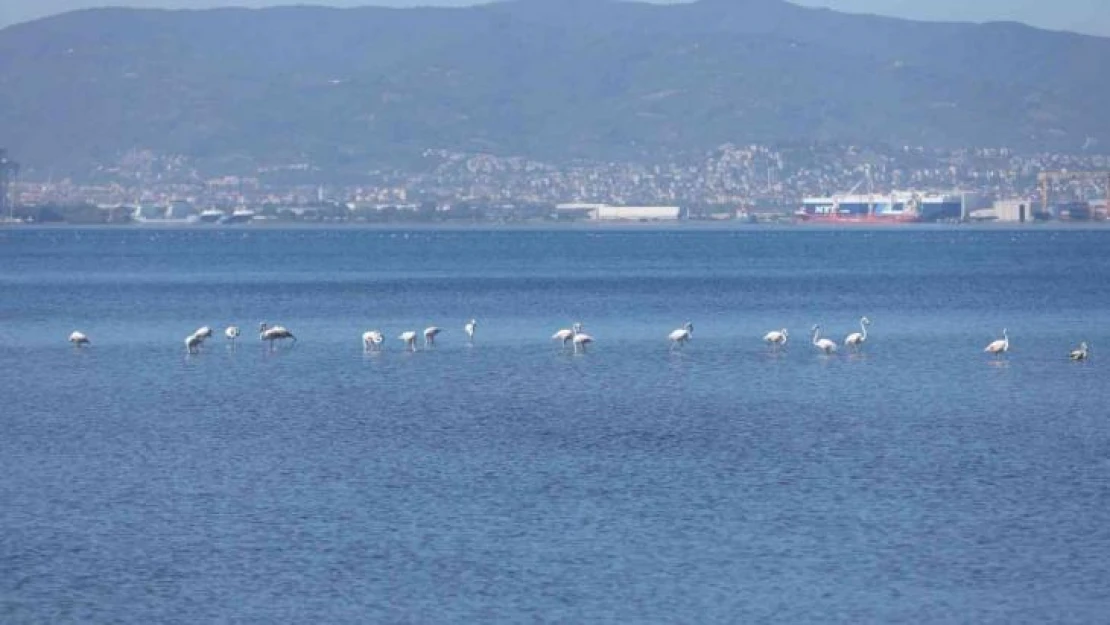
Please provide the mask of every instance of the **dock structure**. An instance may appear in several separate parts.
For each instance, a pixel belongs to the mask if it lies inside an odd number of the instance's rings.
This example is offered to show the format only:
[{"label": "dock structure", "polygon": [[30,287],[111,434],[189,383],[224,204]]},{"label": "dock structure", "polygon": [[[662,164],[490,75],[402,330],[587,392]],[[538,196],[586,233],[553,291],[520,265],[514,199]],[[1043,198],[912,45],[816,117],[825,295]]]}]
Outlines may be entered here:
[{"label": "dock structure", "polygon": [[1059,171],[1044,171],[1038,174],[1038,181],[1040,188],[1041,202],[1040,211],[1046,214],[1049,210],[1050,194],[1057,185],[1074,181],[1088,184],[1104,193],[1104,201],[1110,209],[1110,171],[1072,171],[1063,170]]},{"label": "dock structure", "polygon": [[6,149],[0,148],[0,218],[5,217],[11,218],[15,202],[11,192],[12,182],[18,173],[20,165],[8,157]]}]

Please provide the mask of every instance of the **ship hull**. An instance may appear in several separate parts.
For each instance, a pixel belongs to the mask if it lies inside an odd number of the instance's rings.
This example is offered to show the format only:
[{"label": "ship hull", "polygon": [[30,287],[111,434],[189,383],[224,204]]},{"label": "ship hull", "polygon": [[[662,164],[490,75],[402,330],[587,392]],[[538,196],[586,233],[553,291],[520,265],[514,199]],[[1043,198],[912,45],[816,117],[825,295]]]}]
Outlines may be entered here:
[{"label": "ship hull", "polygon": [[795,220],[803,223],[826,224],[846,224],[883,225],[893,225],[922,222],[921,218],[916,215],[891,215],[857,214],[834,215],[826,214],[811,214],[803,212],[795,213]]}]

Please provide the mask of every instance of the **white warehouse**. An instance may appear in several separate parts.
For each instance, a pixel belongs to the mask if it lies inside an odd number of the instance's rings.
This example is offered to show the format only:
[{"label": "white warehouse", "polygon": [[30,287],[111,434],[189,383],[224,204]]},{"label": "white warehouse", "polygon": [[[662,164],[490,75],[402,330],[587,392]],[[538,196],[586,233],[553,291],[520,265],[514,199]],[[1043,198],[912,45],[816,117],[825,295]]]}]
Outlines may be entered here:
[{"label": "white warehouse", "polygon": [[677,206],[615,206],[603,205],[597,209],[596,219],[603,220],[664,221],[677,220],[681,218],[682,212],[681,208]]},{"label": "white warehouse", "polygon": [[556,207],[559,214],[568,216],[575,215],[583,216],[591,220],[610,221],[672,221],[681,219],[683,215],[682,208],[677,206],[614,206],[606,204],[563,204]]}]

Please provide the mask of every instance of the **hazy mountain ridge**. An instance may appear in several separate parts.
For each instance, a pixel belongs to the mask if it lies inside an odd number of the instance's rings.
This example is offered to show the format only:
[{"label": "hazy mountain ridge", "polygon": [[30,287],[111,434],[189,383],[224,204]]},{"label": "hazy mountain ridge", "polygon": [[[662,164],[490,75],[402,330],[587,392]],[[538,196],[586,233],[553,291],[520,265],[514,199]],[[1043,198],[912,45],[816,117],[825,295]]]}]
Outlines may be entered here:
[{"label": "hazy mountain ridge", "polygon": [[73,165],[108,159],[134,146],[217,161],[239,157],[260,162],[311,161],[333,167],[361,167],[407,159],[430,147],[520,155],[556,160],[573,158],[624,159],[705,149],[726,142],[828,141],[946,146],[1004,145],[1022,149],[1079,150],[1089,137],[1110,146],[1110,120],[1101,112],[1110,92],[1102,77],[1110,74],[1110,39],[1039,30],[1015,24],[935,24],[803,8],[777,0],[706,0],[683,6],[573,0],[521,0],[472,8],[338,9],[308,7],[174,11],[108,9],[77,12],[0,30],[0,143],[29,163]]}]

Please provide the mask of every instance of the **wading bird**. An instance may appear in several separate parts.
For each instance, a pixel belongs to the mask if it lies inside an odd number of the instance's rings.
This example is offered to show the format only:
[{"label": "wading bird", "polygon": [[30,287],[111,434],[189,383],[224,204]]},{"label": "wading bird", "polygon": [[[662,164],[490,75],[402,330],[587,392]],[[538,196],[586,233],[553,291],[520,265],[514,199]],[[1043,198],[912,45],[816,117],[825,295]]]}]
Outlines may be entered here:
[{"label": "wading bird", "polygon": [[572,340],[573,346],[575,353],[580,351],[585,353],[587,345],[593,343],[594,341],[593,337],[587,334],[580,332],[576,332]]},{"label": "wading bird", "polygon": [[871,322],[867,317],[862,317],[860,323],[861,331],[848,335],[844,342],[845,346],[856,348],[861,348],[868,338],[867,329]]},{"label": "wading bird", "polygon": [[384,339],[383,335],[380,331],[374,330],[363,332],[362,339],[365,350],[370,351],[379,349]]},{"label": "wading bird", "polygon": [[784,328],[780,330],[768,332],[763,338],[764,341],[769,344],[776,347],[781,347],[786,345],[788,340],[788,330]]},{"label": "wading bird", "polygon": [[265,341],[269,341],[272,348],[275,341],[286,339],[291,339],[294,343],[297,340],[291,331],[280,325],[271,327],[264,322],[259,326],[259,339]]},{"label": "wading bird", "polygon": [[1089,348],[1087,342],[1081,342],[1077,350],[1070,351],[1069,358],[1074,361],[1086,361],[1089,357]]},{"label": "wading bird", "polygon": [[831,354],[836,352],[837,348],[837,344],[833,341],[827,338],[819,338],[821,325],[814,325],[812,329],[813,333],[812,344],[819,350],[826,354]]},{"label": "wading bird", "polygon": [[416,345],[415,343],[417,335],[416,331],[406,331],[397,337],[405,343],[407,348],[414,352],[416,351]]},{"label": "wading bird", "polygon": [[572,341],[573,337],[582,330],[582,323],[574,323],[570,329],[561,329],[551,336],[552,340],[560,340],[564,348],[568,342]]},{"label": "wading bird", "polygon": [[683,345],[692,338],[693,326],[691,322],[686,322],[683,327],[672,331],[668,336],[668,338],[671,342],[672,350],[677,346]]},{"label": "wading bird", "polygon": [[1003,339],[995,340],[984,348],[984,352],[998,356],[1009,351],[1008,350],[1010,345],[1008,337],[1007,331],[1004,327],[1003,332]]},{"label": "wading bird", "polygon": [[183,341],[187,349],[187,353],[192,354],[198,353],[200,347],[204,340],[202,336],[194,332]]}]

